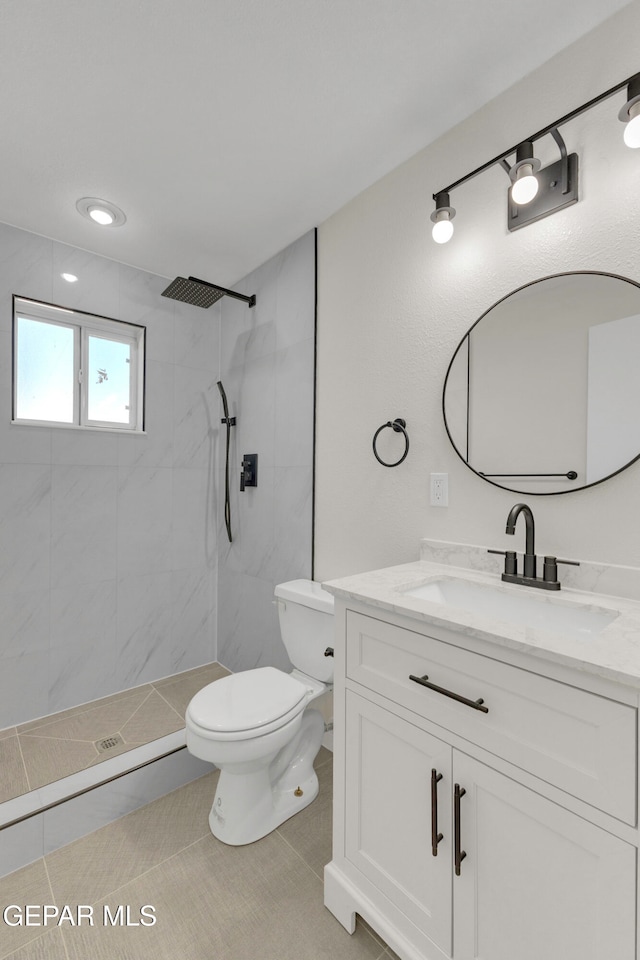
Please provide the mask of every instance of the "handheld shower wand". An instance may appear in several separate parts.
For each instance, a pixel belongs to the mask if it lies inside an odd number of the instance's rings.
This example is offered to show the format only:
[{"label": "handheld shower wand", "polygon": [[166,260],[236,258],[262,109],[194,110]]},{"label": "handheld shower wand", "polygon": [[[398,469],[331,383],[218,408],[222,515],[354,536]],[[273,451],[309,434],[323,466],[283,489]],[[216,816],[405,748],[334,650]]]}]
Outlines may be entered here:
[{"label": "handheld shower wand", "polygon": [[226,424],[226,451],[225,474],[225,522],[228,539],[231,544],[232,541],[231,524],[230,501],[229,465],[230,449],[230,439],[231,427],[236,424],[236,418],[229,416],[228,404],[226,394],[222,382],[218,380],[217,385],[222,399],[224,414],[224,418],[221,419],[221,423]]}]

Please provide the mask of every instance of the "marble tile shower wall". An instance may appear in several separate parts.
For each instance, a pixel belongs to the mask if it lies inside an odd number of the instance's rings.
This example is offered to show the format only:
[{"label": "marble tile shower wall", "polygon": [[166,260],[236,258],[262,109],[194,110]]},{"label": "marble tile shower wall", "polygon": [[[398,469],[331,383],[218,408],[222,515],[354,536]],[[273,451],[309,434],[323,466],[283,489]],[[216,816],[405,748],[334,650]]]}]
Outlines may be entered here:
[{"label": "marble tile shower wall", "polygon": [[[167,280],[6,225],[0,227],[0,729],[216,659],[216,487],[219,473],[215,460],[219,413],[218,390],[220,307],[205,311],[160,297]],[[11,297],[13,293],[144,325],[147,329],[146,399],[146,437],[11,425]],[[73,286],[60,278],[64,270],[80,278]]]},{"label": "marble tile shower wall", "polygon": [[[221,376],[237,426],[232,431],[231,462],[231,499],[233,543],[229,543],[225,532],[223,506],[224,436],[219,446],[218,599],[218,659],[233,672],[269,664],[286,670],[291,668],[279,635],[277,612],[272,603],[274,584],[311,575],[314,398],[315,258],[315,231],[311,231],[236,285],[240,292],[257,295],[257,306],[249,310],[241,301],[221,300]],[[244,454],[258,453],[258,487],[239,492],[239,465]]]}]

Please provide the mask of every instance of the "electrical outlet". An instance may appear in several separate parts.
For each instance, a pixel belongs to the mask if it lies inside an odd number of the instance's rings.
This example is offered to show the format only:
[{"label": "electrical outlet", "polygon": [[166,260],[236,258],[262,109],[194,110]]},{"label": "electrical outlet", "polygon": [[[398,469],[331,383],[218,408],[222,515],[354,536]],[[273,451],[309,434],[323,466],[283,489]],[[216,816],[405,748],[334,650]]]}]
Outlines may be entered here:
[{"label": "electrical outlet", "polygon": [[430,502],[432,506],[444,507],[448,506],[448,473],[430,473]]}]

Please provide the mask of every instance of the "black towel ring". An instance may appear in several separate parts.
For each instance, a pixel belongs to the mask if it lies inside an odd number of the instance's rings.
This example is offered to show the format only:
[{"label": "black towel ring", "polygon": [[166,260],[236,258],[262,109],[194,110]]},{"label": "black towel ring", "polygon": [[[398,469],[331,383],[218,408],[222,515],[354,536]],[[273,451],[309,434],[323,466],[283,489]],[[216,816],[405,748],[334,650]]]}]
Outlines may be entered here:
[{"label": "black towel ring", "polygon": [[[389,421],[378,428],[374,435],[372,444],[374,455],[380,464],[386,467],[393,467],[397,466],[404,461],[408,453],[409,447],[409,438],[406,429],[406,420],[397,417],[393,422]],[[395,431],[403,433],[405,440],[405,449],[403,454],[396,462],[388,463],[382,460],[378,454],[376,448],[376,441],[378,436],[382,430],[389,427]]]}]

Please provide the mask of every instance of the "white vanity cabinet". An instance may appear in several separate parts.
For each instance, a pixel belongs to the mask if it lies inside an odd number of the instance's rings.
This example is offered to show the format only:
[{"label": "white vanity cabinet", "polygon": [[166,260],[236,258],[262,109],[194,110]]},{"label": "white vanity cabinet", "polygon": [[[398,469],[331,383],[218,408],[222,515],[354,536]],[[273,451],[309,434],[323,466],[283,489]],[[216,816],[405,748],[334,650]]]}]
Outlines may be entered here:
[{"label": "white vanity cabinet", "polygon": [[335,597],[337,617],[334,750],[334,852],[325,872],[325,903],[349,931],[354,929],[356,913],[362,916],[404,960],[636,960],[637,864],[637,691],[467,637],[364,604]]}]

